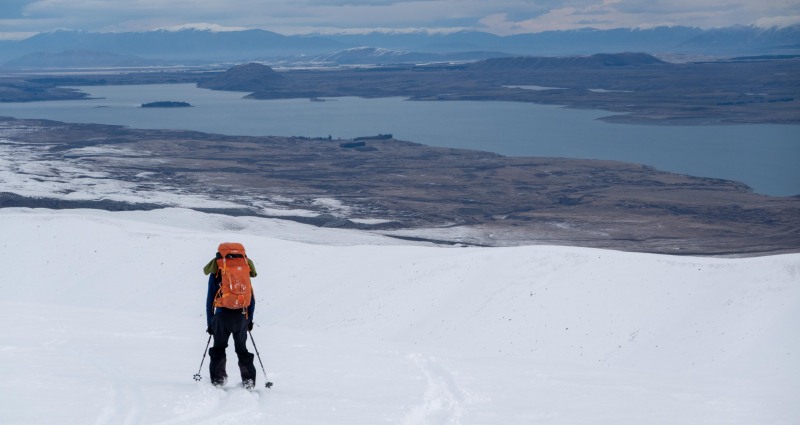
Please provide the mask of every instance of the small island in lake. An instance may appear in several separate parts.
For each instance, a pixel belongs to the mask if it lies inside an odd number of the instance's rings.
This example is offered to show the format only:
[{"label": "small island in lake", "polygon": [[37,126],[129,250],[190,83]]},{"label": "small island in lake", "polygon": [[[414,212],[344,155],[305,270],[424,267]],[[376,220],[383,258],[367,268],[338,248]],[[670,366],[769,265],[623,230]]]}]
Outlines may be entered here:
[{"label": "small island in lake", "polygon": [[174,101],[159,101],[155,102],[144,103],[140,106],[143,108],[165,108],[186,107],[191,107],[192,105],[186,102]]}]

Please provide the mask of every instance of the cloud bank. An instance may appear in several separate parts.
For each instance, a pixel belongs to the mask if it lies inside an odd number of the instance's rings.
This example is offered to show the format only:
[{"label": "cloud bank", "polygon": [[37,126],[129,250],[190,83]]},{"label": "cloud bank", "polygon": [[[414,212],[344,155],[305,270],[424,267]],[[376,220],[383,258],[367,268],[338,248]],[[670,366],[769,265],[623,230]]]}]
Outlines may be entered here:
[{"label": "cloud bank", "polygon": [[0,39],[61,28],[106,32],[127,31],[145,31],[160,28],[175,28],[198,22],[211,29],[242,28],[261,28],[286,34],[385,31],[405,31],[422,29],[436,31],[475,30],[505,34],[584,28],[645,28],[667,25],[682,25],[706,28],[736,25],[785,26],[800,23],[800,2],[793,0],[753,1],[749,0],[428,0],[105,0],[4,0],[0,6]]}]

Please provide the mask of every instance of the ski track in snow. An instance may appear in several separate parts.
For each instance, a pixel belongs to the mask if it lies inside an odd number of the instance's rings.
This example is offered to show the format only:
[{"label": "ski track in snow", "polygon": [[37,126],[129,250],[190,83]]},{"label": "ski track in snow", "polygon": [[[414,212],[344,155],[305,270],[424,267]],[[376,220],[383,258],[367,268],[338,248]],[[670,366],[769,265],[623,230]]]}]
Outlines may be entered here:
[{"label": "ski track in snow", "polygon": [[451,373],[433,356],[425,356],[421,354],[412,354],[407,357],[419,368],[425,377],[426,389],[422,403],[412,408],[402,422],[403,425],[460,425],[466,399],[465,394],[455,382]]},{"label": "ski track in snow", "polygon": [[203,425],[247,425],[259,423],[262,417],[258,391],[251,392],[243,389],[233,388],[217,389],[208,384],[198,383],[192,394],[183,396],[173,411],[178,417],[165,421],[156,422],[152,425],[188,425],[192,424]]},{"label": "ski track in snow", "polygon": [[143,410],[146,406],[141,386],[137,383],[125,378],[121,371],[111,367],[110,364],[94,356],[93,364],[111,379],[113,403],[109,406],[103,409],[101,416],[95,421],[95,425],[112,425],[116,424],[131,425],[137,425],[142,424],[142,418]]}]

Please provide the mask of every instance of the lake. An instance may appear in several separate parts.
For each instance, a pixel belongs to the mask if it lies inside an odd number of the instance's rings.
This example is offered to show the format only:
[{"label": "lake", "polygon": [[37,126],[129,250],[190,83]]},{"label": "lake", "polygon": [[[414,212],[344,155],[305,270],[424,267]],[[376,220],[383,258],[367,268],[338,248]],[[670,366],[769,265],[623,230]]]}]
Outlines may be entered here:
[{"label": "lake", "polygon": [[[191,84],[79,87],[92,96],[91,100],[20,103],[0,103],[0,115],[21,118],[43,118],[61,121],[127,125],[135,128],[184,129],[223,134],[350,138],[391,132],[396,138],[436,146],[485,150],[509,156],[538,156],[617,160],[650,165],[665,171],[742,181],[759,193],[779,196],[800,195],[800,126],[766,124],[711,126],[655,126],[605,123],[596,119],[612,113],[606,111],[570,109],[556,106],[497,101],[419,102],[396,98],[365,99],[352,97],[328,99],[322,102],[305,99],[277,100],[243,99],[246,93],[214,91],[198,88]],[[192,103],[193,108],[140,108],[140,104],[154,101],[182,101]]]}]

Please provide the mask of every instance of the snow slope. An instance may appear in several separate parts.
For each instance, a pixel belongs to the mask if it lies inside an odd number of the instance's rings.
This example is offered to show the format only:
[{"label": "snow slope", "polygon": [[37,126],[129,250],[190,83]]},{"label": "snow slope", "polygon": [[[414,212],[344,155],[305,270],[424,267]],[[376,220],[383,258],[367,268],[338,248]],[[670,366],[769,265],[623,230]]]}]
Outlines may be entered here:
[{"label": "snow slope", "polygon": [[[0,423],[7,424],[690,424],[800,424],[800,254],[741,259],[673,257],[565,247],[445,248],[403,242],[361,232],[316,228],[274,220],[217,216],[179,209],[125,213],[4,209],[0,211],[0,254],[8,266],[0,284],[3,325],[0,342]],[[235,388],[236,378],[225,391],[210,387],[205,362],[202,383],[193,382],[206,344],[204,309],[206,281],[201,271],[220,241],[243,241],[260,272],[254,282],[258,302],[253,333],[273,387],[250,392]]]}]

